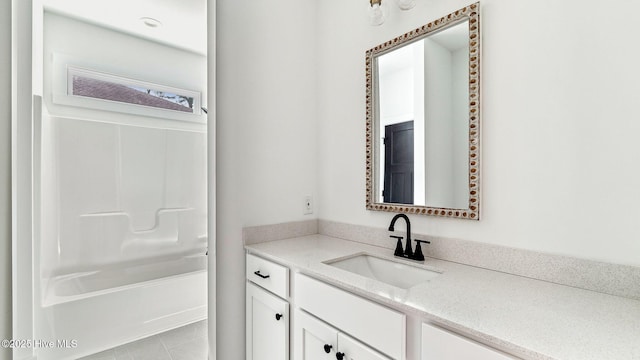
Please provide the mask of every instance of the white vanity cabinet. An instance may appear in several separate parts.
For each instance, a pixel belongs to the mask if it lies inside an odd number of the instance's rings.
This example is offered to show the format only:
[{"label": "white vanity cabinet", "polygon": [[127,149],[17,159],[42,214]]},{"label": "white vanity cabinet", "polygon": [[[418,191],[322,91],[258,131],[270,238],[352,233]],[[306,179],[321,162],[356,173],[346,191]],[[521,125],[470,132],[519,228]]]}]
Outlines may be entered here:
[{"label": "white vanity cabinet", "polygon": [[[293,297],[297,307],[325,322],[336,329],[338,342],[345,350],[339,350],[350,356],[343,359],[385,359],[406,360],[406,315],[302,274],[296,273],[294,277],[295,290]],[[296,330],[294,347],[299,354],[300,347],[307,348],[305,333],[300,327],[298,313],[304,320],[304,313],[296,311],[294,321]],[[314,357],[296,357],[296,360],[317,359]],[[326,332],[316,331],[318,335]],[[313,329],[320,329],[319,325]],[[331,359],[338,359],[334,355]],[[319,360],[327,357],[318,357]],[[305,321],[303,325],[311,321]],[[315,336],[326,341],[322,337]]]},{"label": "white vanity cabinet", "polygon": [[510,356],[469,339],[432,325],[426,323],[422,325],[422,360],[456,360],[463,359],[486,360],[512,360],[517,358]]},{"label": "white vanity cabinet", "polygon": [[299,272],[290,273],[290,269],[258,256],[246,254],[246,360],[458,360],[463,359],[486,360],[512,360],[516,358],[458,334],[413,317],[407,320],[407,315],[388,307]]},{"label": "white vanity cabinet", "polygon": [[391,359],[369,347],[299,309],[294,312],[295,322],[295,327],[294,332],[297,343],[295,347],[296,351],[294,358],[298,360],[389,360]]},{"label": "white vanity cabinet", "polygon": [[282,266],[261,258],[248,254],[246,259],[247,273],[246,294],[246,360],[289,360],[289,304],[287,300],[289,285],[288,268]]}]

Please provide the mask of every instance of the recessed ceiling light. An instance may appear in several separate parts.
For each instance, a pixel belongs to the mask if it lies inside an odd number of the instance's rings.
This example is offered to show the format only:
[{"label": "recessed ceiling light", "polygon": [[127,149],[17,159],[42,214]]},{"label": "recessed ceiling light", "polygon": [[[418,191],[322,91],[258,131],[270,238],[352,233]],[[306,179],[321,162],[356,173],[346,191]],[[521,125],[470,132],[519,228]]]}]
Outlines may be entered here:
[{"label": "recessed ceiling light", "polygon": [[147,26],[151,28],[157,28],[161,26],[163,24],[158,20],[153,18],[147,17],[143,17],[139,19]]}]

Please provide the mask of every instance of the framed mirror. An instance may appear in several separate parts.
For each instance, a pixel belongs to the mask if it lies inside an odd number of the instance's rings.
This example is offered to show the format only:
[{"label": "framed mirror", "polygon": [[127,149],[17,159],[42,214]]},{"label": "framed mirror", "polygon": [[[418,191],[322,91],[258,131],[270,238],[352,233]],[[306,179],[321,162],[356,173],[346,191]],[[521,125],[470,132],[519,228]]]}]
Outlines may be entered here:
[{"label": "framed mirror", "polygon": [[478,220],[480,200],[480,58],[479,3],[475,3],[370,49],[366,53],[366,209]]}]

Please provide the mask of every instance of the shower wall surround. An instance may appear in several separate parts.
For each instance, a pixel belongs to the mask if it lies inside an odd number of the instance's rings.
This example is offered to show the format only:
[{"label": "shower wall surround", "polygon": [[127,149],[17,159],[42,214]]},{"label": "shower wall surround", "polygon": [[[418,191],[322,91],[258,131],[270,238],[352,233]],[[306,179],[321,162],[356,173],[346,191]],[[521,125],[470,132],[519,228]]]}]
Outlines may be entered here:
[{"label": "shower wall surround", "polygon": [[135,260],[149,260],[163,255],[205,252],[206,240],[206,132],[184,131],[142,127],[54,117],[49,123],[50,137],[44,136],[50,149],[43,149],[43,164],[50,164],[43,170],[43,178],[52,180],[43,184],[43,199],[45,228],[42,237],[42,275],[62,275],[79,271],[93,270],[104,266]]}]

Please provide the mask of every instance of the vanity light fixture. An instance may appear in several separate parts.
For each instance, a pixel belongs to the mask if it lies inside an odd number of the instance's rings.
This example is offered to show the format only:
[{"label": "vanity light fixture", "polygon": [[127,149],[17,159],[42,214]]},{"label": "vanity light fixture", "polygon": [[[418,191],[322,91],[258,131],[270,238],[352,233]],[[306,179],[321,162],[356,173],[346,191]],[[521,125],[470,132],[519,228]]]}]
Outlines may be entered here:
[{"label": "vanity light fixture", "polygon": [[[385,15],[382,8],[382,0],[369,0],[370,4],[369,14],[370,20],[370,24],[374,26],[381,25],[385,19]],[[416,6],[416,0],[396,0],[398,7],[402,10],[409,10]]]},{"label": "vanity light fixture", "polygon": [[384,21],[384,14],[381,7],[382,3],[382,0],[369,0],[370,2],[370,11],[369,9],[370,23],[371,25],[376,26],[381,25]]}]

